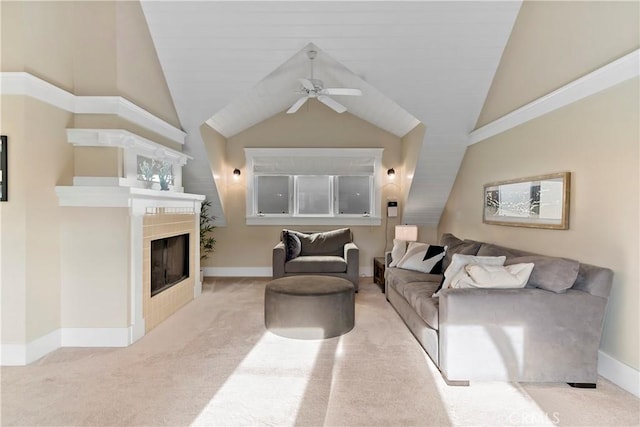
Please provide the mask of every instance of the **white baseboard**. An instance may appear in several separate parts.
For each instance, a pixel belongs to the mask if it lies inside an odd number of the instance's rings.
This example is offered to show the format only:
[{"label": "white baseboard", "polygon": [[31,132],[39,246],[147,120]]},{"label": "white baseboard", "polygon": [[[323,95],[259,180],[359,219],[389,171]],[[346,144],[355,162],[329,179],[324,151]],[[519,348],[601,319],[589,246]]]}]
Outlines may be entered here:
[{"label": "white baseboard", "polygon": [[207,277],[272,277],[272,267],[204,267],[204,276]]},{"label": "white baseboard", "polygon": [[5,366],[21,366],[29,364],[35,361],[60,347],[61,337],[60,328],[49,333],[26,344],[2,344],[0,365]]},{"label": "white baseboard", "polygon": [[[272,267],[203,267],[205,277],[272,277]],[[360,277],[373,277],[373,266],[364,266],[360,268]]]},{"label": "white baseboard", "polygon": [[598,373],[605,378],[611,381],[615,384],[638,397],[640,397],[640,371],[637,370],[617,360],[600,350],[598,356]]},{"label": "white baseboard", "polygon": [[130,333],[129,328],[63,328],[61,336],[61,347],[125,347],[129,345],[129,337]]},{"label": "white baseboard", "polygon": [[61,328],[53,331],[48,334],[26,344],[1,344],[1,351],[0,366],[22,366],[27,365],[56,350],[61,347],[125,347],[129,345],[130,333],[129,328]]}]

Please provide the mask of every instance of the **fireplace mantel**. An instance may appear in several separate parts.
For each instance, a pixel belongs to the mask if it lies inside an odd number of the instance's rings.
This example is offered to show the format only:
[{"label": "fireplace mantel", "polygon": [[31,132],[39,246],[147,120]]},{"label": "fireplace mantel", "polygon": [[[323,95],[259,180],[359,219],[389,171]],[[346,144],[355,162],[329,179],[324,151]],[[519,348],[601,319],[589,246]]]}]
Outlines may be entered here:
[{"label": "fireplace mantel", "polygon": [[[92,221],[96,209],[123,209],[125,221],[118,226],[108,222],[95,220],[95,228],[107,231],[114,227],[127,228],[122,235],[127,236],[122,245],[129,254],[124,277],[117,288],[123,291],[121,301],[128,301],[128,327],[108,329],[109,335],[101,339],[101,331],[106,329],[88,325],[78,327],[88,336],[93,337],[90,346],[128,346],[144,336],[146,332],[144,312],[144,234],[145,230],[144,221],[150,216],[160,216],[176,214],[190,214],[193,219],[189,233],[199,238],[199,216],[204,195],[121,186],[94,186],[76,185],[55,187],[60,206],[72,209],[88,221]],[[69,241],[80,240],[82,229],[76,227],[72,221],[63,230]],[[198,272],[200,268],[199,244],[196,238],[193,250],[194,271]],[[102,259],[92,259],[89,251],[83,251],[84,261],[100,267]],[[201,294],[201,283],[195,278],[193,289],[193,299]],[[86,279],[86,285],[91,286],[92,278],[90,274]],[[90,345],[84,342],[74,342],[78,346]],[[62,298],[75,299],[73,295],[67,295]],[[62,277],[68,276],[63,270]],[[74,263],[72,258],[67,263]]]}]

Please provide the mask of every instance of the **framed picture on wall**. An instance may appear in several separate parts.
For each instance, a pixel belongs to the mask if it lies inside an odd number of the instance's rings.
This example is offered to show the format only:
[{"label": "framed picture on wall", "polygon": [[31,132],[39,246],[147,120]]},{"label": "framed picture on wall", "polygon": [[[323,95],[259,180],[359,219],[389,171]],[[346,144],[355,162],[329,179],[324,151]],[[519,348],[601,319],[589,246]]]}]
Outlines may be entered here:
[{"label": "framed picture on wall", "polygon": [[569,211],[570,171],[552,174],[491,183],[484,185],[484,197],[483,222],[489,224],[554,229],[569,229]]},{"label": "framed picture on wall", "polygon": [[8,176],[7,171],[7,135],[0,135],[1,142],[0,149],[0,201],[7,201],[8,199],[7,190],[8,186],[7,181]]}]

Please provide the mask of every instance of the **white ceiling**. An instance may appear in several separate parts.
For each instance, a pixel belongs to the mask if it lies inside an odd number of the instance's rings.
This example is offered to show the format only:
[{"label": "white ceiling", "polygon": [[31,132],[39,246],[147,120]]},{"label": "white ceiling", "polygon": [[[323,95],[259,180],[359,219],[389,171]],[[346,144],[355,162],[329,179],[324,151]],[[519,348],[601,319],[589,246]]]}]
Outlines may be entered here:
[{"label": "white ceiling", "polygon": [[314,74],[329,86],[357,87],[363,90],[363,97],[336,97],[351,113],[399,136],[414,126],[416,118],[427,127],[402,222],[436,226],[446,202],[466,146],[469,132],[473,129],[520,7],[520,1],[432,1],[396,2],[392,1],[292,2],[142,1],[143,10],[182,125],[188,134],[185,151],[197,159],[188,165],[184,179],[188,191],[206,194],[214,201],[214,216],[223,216],[198,128],[206,121],[225,136],[231,136],[289,107],[298,98],[296,78],[309,76],[309,65],[305,53],[310,42],[320,51]]}]

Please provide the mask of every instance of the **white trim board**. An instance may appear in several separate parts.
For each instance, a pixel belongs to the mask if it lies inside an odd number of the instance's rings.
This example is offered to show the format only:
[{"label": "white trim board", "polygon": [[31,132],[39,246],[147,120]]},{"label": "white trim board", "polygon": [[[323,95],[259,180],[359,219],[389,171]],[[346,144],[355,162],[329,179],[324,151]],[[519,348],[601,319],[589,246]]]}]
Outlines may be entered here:
[{"label": "white trim board", "polygon": [[640,372],[625,364],[615,359],[611,356],[599,349],[598,356],[598,374],[609,380],[623,389],[633,394],[637,397],[640,397]]},{"label": "white trim board", "polygon": [[469,134],[468,146],[494,136],[510,129],[573,103],[640,75],[640,49],[624,56],[542,97],[537,99],[490,123],[474,131]]},{"label": "white trim board", "polygon": [[[272,267],[203,267],[204,275],[206,277],[272,277]],[[373,266],[360,266],[360,277],[373,277]]]},{"label": "white trim board", "polygon": [[131,332],[129,328],[60,328],[49,333],[26,344],[2,344],[1,349],[1,353],[0,366],[23,366],[32,363],[46,355],[62,347],[126,347],[130,345],[129,336]]},{"label": "white trim board", "polygon": [[26,72],[0,72],[0,86],[2,95],[25,95],[75,114],[112,114],[141,126],[173,141],[184,145],[186,133],[126,99],[119,96],[77,96]]}]

